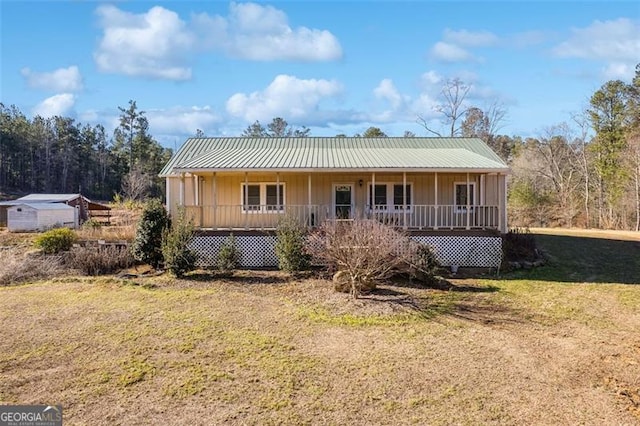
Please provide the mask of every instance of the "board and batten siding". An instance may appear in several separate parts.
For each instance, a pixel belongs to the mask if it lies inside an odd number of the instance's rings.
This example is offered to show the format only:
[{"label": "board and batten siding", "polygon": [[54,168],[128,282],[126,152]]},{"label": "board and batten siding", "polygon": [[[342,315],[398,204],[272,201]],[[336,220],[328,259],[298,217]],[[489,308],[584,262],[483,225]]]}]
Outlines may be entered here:
[{"label": "board and batten siding", "polygon": [[[245,182],[245,173],[222,172],[216,174],[215,181],[212,173],[195,176],[189,175],[184,176],[183,198],[185,206],[238,206],[242,204],[241,184]],[[356,209],[364,209],[368,203],[367,196],[368,188],[372,181],[373,175],[367,172],[337,173],[311,173],[311,205],[331,206],[333,202],[333,185],[339,184],[353,183],[354,193],[354,202]],[[258,172],[248,172],[248,183],[274,183],[278,180],[285,185],[285,206],[305,206],[309,203],[308,188],[309,173],[291,172],[272,173]],[[475,201],[478,205],[482,200],[485,205],[504,206],[505,200],[504,175],[469,173],[469,182],[475,184]],[[435,173],[415,173],[407,172],[406,181],[413,185],[413,205],[435,205]],[[454,205],[454,184],[466,182],[467,177],[466,173],[438,173],[438,205]],[[175,215],[180,204],[180,177],[167,177],[168,195],[168,207],[171,214]],[[375,183],[403,183],[403,173],[375,173]],[[506,208],[500,211],[502,225],[506,223]],[[235,212],[240,215],[240,208]],[[223,227],[223,222],[218,223]]]}]

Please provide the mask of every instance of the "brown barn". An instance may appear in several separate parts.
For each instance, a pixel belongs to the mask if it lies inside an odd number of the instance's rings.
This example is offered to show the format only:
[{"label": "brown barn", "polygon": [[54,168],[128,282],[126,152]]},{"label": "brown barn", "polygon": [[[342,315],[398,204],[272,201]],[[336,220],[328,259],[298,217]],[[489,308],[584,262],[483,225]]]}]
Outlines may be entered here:
[{"label": "brown barn", "polygon": [[80,194],[30,194],[15,200],[0,202],[0,226],[7,226],[7,209],[12,206],[22,204],[31,204],[62,203],[75,208],[78,210],[78,216],[80,224],[92,217],[93,218],[103,223],[109,223],[110,215],[110,207],[103,204],[97,203],[92,201]]}]

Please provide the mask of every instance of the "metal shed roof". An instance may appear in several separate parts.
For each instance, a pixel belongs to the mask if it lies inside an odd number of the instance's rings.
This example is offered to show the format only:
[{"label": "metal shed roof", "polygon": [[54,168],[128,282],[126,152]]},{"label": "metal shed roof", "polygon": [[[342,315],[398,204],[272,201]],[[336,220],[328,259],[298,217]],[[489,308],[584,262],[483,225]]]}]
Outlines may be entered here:
[{"label": "metal shed roof", "polygon": [[508,171],[508,167],[482,140],[475,138],[326,138],[306,137],[308,138],[194,138],[188,139],[162,170],[160,175],[164,176],[181,172],[279,170],[289,171],[302,170],[396,170],[419,169],[447,170],[452,169]]},{"label": "metal shed roof", "polygon": [[26,206],[38,210],[74,210],[74,208],[66,204],[60,203],[50,203],[20,202],[22,203],[15,204],[11,207],[15,207]]}]

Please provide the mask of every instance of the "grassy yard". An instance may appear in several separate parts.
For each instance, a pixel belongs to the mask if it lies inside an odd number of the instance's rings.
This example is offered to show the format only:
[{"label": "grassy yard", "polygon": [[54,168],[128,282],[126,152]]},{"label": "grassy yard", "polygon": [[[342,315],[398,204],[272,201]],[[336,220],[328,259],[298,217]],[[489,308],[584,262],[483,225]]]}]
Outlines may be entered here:
[{"label": "grassy yard", "polygon": [[640,237],[593,234],[545,233],[536,236],[551,263],[546,267],[480,279],[453,279],[450,291],[420,288],[404,283],[382,287],[378,293],[353,302],[347,296],[333,292],[330,283],[312,278],[294,280],[276,272],[242,272],[229,279],[200,273],[180,281],[163,276],[123,280],[111,277],[95,278],[71,277],[0,289],[0,403],[62,403],[66,425],[157,424],[640,424],[640,284],[640,242]]}]

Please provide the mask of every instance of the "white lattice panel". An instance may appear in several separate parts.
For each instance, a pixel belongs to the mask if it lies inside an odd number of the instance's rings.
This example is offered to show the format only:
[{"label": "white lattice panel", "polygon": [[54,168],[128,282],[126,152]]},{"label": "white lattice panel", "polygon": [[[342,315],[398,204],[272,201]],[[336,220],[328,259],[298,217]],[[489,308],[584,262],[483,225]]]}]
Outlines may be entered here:
[{"label": "white lattice panel", "polygon": [[457,265],[461,267],[499,267],[502,259],[502,239],[498,237],[466,236],[411,236],[414,241],[430,246],[434,250],[437,260],[444,266]]},{"label": "white lattice panel", "polygon": [[[500,237],[469,236],[411,236],[413,240],[419,243],[428,245],[433,249],[438,260],[443,266],[457,265],[461,267],[499,267],[502,259],[502,241]],[[241,235],[235,237],[237,247],[241,253],[241,267],[250,268],[277,267],[277,259],[275,252],[276,235]],[[189,245],[198,255],[198,267],[212,267],[216,265],[217,254],[227,237],[220,235],[212,236],[196,236]]]},{"label": "white lattice panel", "polygon": [[[252,268],[277,267],[277,258],[275,254],[275,250],[276,236],[261,235],[249,236],[239,235],[241,236],[234,236],[237,249],[241,252],[240,266],[244,268]],[[198,260],[197,265],[200,267],[211,267],[215,266],[218,253],[220,249],[226,240],[228,236],[216,235],[214,236],[196,236],[190,244],[190,248],[194,250],[198,255]]]}]

